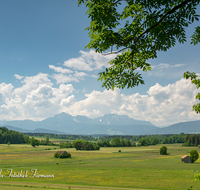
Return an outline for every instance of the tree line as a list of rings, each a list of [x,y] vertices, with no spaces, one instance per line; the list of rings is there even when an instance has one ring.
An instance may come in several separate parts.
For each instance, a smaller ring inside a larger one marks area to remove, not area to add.
[[[3,144],[7,144],[8,142],[12,144],[18,144],[25,143],[29,144],[30,142],[29,137],[28,135],[24,135],[23,133],[11,130],[9,130],[5,127],[0,127],[0,143]]]
[[[75,141],[71,142],[62,142],[59,144],[60,148],[76,148],[79,150],[95,150],[99,147],[122,147],[139,146],[143,146],[160,144],[164,144],[183,143],[183,146],[196,146],[200,145],[200,134],[183,134],[185,133],[177,134],[152,135],[144,135],[132,136],[124,135],[126,136],[119,135],[99,137],[95,137],[83,135],[65,135],[55,134],[33,133],[29,133],[31,137],[26,133],[24,134],[20,132],[9,130],[5,127],[0,127],[0,144],[7,144],[8,142],[12,144],[31,144],[33,147],[41,145],[58,145],[51,142],[49,138],[62,137],[66,139],[71,139]],[[33,135],[41,136],[47,138],[40,140],[34,138]]]
[[[20,132],[15,131],[7,129],[6,127],[0,127],[0,144],[31,144],[33,147],[41,145],[56,145],[49,140],[49,136],[46,137],[46,140],[40,140],[33,138],[35,137],[30,138],[29,136],[24,134]]]
[[[99,150],[100,148],[100,147],[97,143],[89,141],[87,141],[82,139],[78,139],[72,142],[68,142],[68,141],[64,143],[65,142],[60,142],[59,146],[61,147],[59,148],[75,148],[77,150]]]
[[[30,136],[48,137],[58,139],[64,139],[71,140],[82,139],[90,141],[94,141],[98,138],[92,137],[94,136],[82,135],[72,135],[58,134],[42,133],[23,133]]]
[[[194,134],[192,135],[187,135],[185,139],[185,141],[183,145],[184,146],[196,146],[200,145],[200,134]]]
[[[101,137],[99,139],[97,142],[100,146],[108,147],[111,146],[143,146],[161,144],[167,144],[180,143],[184,143],[186,138],[187,134],[182,133],[180,134],[173,134],[155,135],[147,135],[129,136],[122,136],[118,135]]]

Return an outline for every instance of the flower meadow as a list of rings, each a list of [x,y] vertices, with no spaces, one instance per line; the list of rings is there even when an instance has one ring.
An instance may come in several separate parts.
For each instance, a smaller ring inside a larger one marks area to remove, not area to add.
[[[35,177],[19,178],[4,177],[0,178],[0,189],[3,184],[6,184],[9,189],[8,182],[11,188],[23,183],[23,188],[28,188],[24,185],[34,184],[32,187],[40,185],[40,188],[49,188],[56,184],[57,189],[70,186],[71,189],[88,189],[85,187],[90,187],[94,189],[101,188],[114,189],[118,188],[129,189],[152,189],[163,190],[167,189],[176,190],[182,190],[187,189],[192,186],[194,190],[199,189],[200,185],[199,175],[200,171],[200,160],[198,160],[194,163],[188,164],[181,162],[181,156],[186,154],[192,149],[189,147],[182,147],[181,144],[170,144],[172,145],[167,145],[170,155],[160,155],[159,152],[160,146],[156,145],[141,147],[120,147],[121,152],[118,152],[119,147],[103,147],[99,150],[90,151],[76,150],[74,148],[62,149],[57,148],[56,150],[50,146],[41,146],[34,148],[29,145],[10,145],[9,147],[6,145],[0,145],[0,157],[1,175],[8,176],[8,170],[12,169],[16,176],[21,170],[23,175],[27,170],[31,177],[31,170],[37,169],[37,175],[44,175],[48,176],[52,175],[55,177]],[[59,150],[68,152],[71,154],[71,158],[62,159],[54,158],[54,153]]]

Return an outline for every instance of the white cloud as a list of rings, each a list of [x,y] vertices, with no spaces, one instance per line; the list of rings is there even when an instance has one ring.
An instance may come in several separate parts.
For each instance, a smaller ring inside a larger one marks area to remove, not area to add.
[[[75,71],[74,77],[78,78],[82,78],[89,75],[85,74],[87,73]]]
[[[53,74],[52,78],[54,78],[57,82],[57,84],[65,83],[74,82],[79,82],[79,80],[83,80],[85,76],[89,76],[85,73],[83,72],[74,71],[76,72],[72,75],[71,74],[69,75],[57,74]]]
[[[193,104],[197,103],[195,96],[199,92],[196,88],[189,80],[182,79],[174,83],[164,87],[158,84],[158,83],[150,88],[147,95],[141,95],[138,93],[126,96],[120,93],[120,89],[115,89],[114,91],[108,90],[110,91],[104,90],[103,92],[95,91],[89,94],[86,94],[86,99],[75,103],[69,107],[64,110],[73,115],[84,115],[93,118],[100,116],[107,113],[114,113],[123,115],[127,115],[135,119],[142,120],[146,120],[151,122],[156,125],[160,126],[167,125],[178,122],[191,120],[200,119],[200,116],[194,113],[192,109]]]
[[[65,107],[70,105],[74,103],[75,101],[75,96],[73,95],[70,96],[64,99],[62,99],[60,104],[62,108],[64,106]]]
[[[21,80],[23,77],[24,79],[24,77],[17,74],[16,74],[13,76],[17,79]]]
[[[49,68],[55,71],[55,72],[59,72],[63,74],[73,73],[73,71],[69,69],[66,69],[65,67],[65,69],[61,67],[57,67],[53,65],[49,65]]]
[[[64,66],[74,69],[78,70],[91,71],[98,69],[102,69],[103,67],[107,67],[110,65],[107,65],[108,62],[115,57],[117,56],[115,55],[109,55],[105,56],[101,54],[97,53],[93,50],[88,51],[90,52],[80,51],[81,55],[81,56],[77,58],[73,58],[68,60],[64,62]]]
[[[186,64],[182,64],[170,65],[166,63],[161,63],[158,65],[152,65],[153,70],[154,68],[160,70],[161,69],[168,68],[181,67],[185,65]]]
[[[184,121],[200,119],[200,116],[196,114],[192,109],[192,105],[197,103],[195,96],[200,90],[197,90],[196,87],[190,80],[182,79],[172,84],[166,86],[162,86],[158,83],[148,89],[147,95],[142,95],[138,93],[130,95],[121,94],[120,89],[110,90],[104,90],[103,92],[97,91],[93,91],[89,94],[85,94],[85,99],[77,102],[74,95],[75,90],[71,84],[62,84],[68,80],[79,80],[73,77],[70,79],[64,77],[69,77],[62,74],[54,75],[60,77],[59,85],[56,89],[50,80],[48,74],[40,73],[38,75],[24,78],[22,82],[22,86],[14,89],[12,84],[0,83],[0,115],[1,119],[13,120],[14,119],[27,119],[40,120],[54,115],[64,111],[65,112],[74,115],[84,115],[93,118],[101,116],[105,114],[114,113],[121,115],[127,115],[135,119],[149,121],[156,125],[161,126]],[[74,72],[79,78],[86,76],[83,72]]]
[[[148,72],[147,76],[152,76],[161,78],[172,79],[178,79],[183,76],[183,74],[185,71],[185,64],[180,64],[170,65],[166,63],[161,63],[158,65],[153,65],[151,66],[152,68],[151,72]]]
[[[115,91],[109,90],[104,90],[103,92],[95,91],[89,94],[85,94],[86,97],[88,97],[84,100],[77,102],[76,102],[68,108],[67,108],[63,110],[73,115],[83,115],[93,118],[103,115],[107,113],[113,113],[111,112],[119,107],[121,97],[119,88],[114,90]]]
[[[96,75],[90,75],[94,78],[98,78],[98,76]]]
[[[171,67],[181,67],[186,65],[184,64],[177,64],[175,65]]]
[[[52,77],[57,81],[57,84],[66,83],[73,82],[71,81],[78,82],[79,82],[79,80],[73,76],[71,75],[56,74],[55,73]]]
[[[71,95],[75,90],[71,84],[64,85],[66,84],[60,84],[58,88],[54,88],[53,85],[49,79],[47,74],[40,73],[40,74],[31,77],[27,77],[22,81],[23,85],[21,87],[14,89],[12,85],[4,83],[0,84],[0,113],[1,119],[11,120],[18,119],[27,119],[40,120],[54,115],[61,112],[63,106],[71,105],[75,100],[75,96]]]
[[[13,85],[11,84],[7,84],[3,83],[1,84],[0,85],[0,105],[4,105],[2,104],[9,102],[12,97],[12,95]]]

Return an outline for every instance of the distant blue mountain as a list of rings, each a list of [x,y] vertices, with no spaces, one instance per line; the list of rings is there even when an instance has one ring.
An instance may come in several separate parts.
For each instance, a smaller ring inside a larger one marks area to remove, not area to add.
[[[200,135],[200,120],[196,120],[198,121],[194,121],[182,122],[168,126],[169,127],[160,128],[149,131],[149,134],[177,134],[182,133],[182,132],[186,134],[193,133],[199,133]]]
[[[136,135],[149,130],[157,129],[158,128],[150,123],[151,122],[135,120],[124,115],[109,114],[99,117],[95,119],[91,119],[85,116],[72,116],[65,113],[61,113],[49,118],[45,119],[41,121],[23,120],[19,120],[9,121],[5,122],[4,125],[15,127],[19,130],[24,131],[34,131],[34,132],[43,130],[50,131],[57,131],[57,133],[61,133],[61,132],[69,134],[120,134],[125,135],[129,134]]]
[[[158,134],[165,134],[188,133],[195,133],[200,132],[200,121],[183,122],[169,126],[170,127],[159,128],[147,121],[141,121],[132,119],[125,115],[109,114],[104,115],[104,116],[93,119],[91,119],[85,116],[72,116],[65,113],[61,113],[49,118],[45,119],[41,121],[23,120],[19,120],[0,122],[0,126],[8,126],[14,130],[22,132],[55,133],[59,134],[63,133],[64,134],[81,134],[86,135],[97,134],[120,135],[135,135]]]

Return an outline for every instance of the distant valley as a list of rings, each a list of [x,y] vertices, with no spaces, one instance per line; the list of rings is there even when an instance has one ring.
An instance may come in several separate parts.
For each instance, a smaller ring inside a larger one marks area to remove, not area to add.
[[[26,133],[29,132],[40,133],[75,134],[90,135],[94,134],[117,135],[136,135],[159,134],[168,134],[189,133],[200,133],[200,120],[178,123],[167,127],[161,128],[155,126],[147,121],[141,121],[132,119],[125,115],[109,114],[104,115],[104,116],[93,119],[91,119],[85,116],[72,116],[65,113],[61,113],[49,118],[45,119],[41,121],[23,120],[4,121],[0,121],[0,126],[3,127],[5,126],[9,129]]]

